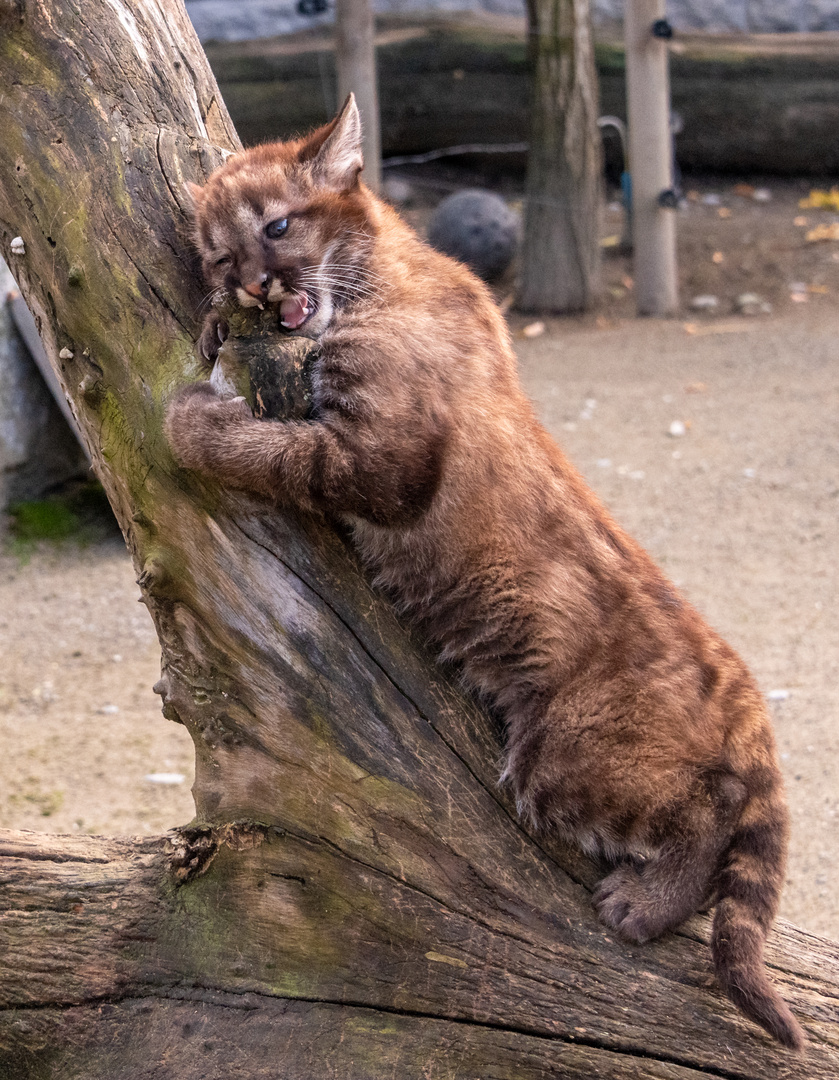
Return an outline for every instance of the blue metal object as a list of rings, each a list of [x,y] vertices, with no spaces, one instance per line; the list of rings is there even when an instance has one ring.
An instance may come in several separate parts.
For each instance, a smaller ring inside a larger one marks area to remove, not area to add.
[[[301,15],[311,17],[325,13],[329,7],[328,0],[298,0],[297,6],[297,12]]]

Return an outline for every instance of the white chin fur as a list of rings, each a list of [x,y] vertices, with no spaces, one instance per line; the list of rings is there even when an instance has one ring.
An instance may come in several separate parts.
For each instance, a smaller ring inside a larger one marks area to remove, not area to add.
[[[313,316],[305,323],[306,332],[310,336],[316,336],[321,334],[328,326],[332,317],[333,309],[331,298],[327,292],[322,292],[319,297],[319,305]]]
[[[241,288],[237,287],[235,291],[237,300],[242,307],[263,307],[264,305],[263,301],[252,296]]]

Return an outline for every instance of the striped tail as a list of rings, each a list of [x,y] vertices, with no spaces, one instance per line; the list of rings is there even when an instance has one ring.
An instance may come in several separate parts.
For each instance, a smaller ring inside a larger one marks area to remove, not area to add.
[[[788,819],[780,777],[775,769],[761,769],[760,784],[748,784],[753,793],[743,810],[722,865],[718,880],[718,900],[713,925],[711,946],[717,978],[732,1002],[747,1016],[789,1048],[801,1050],[806,1042],[803,1030],[768,978],[763,957],[765,941],[776,913],[785,871]]]

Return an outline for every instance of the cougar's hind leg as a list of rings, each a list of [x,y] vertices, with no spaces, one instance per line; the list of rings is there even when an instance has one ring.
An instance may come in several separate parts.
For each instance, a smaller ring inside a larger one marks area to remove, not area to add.
[[[652,857],[643,861],[633,860],[621,864],[598,884],[593,896],[593,902],[601,921],[628,940],[639,943],[652,939],[677,926],[699,909],[708,896],[719,853],[718,846],[689,843],[682,838],[666,845]]]
[[[627,860],[601,881],[595,891],[593,902],[602,921],[627,939],[640,943],[651,939],[677,926],[708,902],[713,892],[720,861],[730,839],[731,829],[743,796],[742,784],[735,780],[704,777],[693,794],[678,806],[662,810],[650,824],[651,858]]]

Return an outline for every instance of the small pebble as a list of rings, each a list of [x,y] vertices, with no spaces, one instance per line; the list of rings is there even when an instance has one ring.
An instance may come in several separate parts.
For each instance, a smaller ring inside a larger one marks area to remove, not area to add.
[[[59,354],[59,358],[63,360],[68,360],[73,359],[74,353],[70,349],[65,347],[60,350]]]
[[[777,689],[770,691],[767,695],[767,699],[771,701],[784,701],[788,699],[790,695],[790,691],[785,689]]]
[[[749,479],[755,478],[756,474],[756,470],[753,468],[745,468],[743,471],[743,476]]]
[[[25,255],[25,244],[21,236],[19,236],[12,239],[10,247],[11,253],[17,255]]]
[[[413,188],[409,182],[399,177],[394,177],[385,178],[383,185],[384,194],[389,201],[396,204],[403,204],[409,202],[413,196]]]
[[[719,300],[717,296],[709,294],[702,294],[693,298],[690,303],[691,308],[695,310],[713,310],[719,307]]]
[[[522,328],[521,333],[523,337],[531,339],[541,335],[545,332],[546,327],[543,321],[538,321],[531,323]]]
[[[668,435],[672,437],[681,437],[687,434],[687,428],[685,423],[680,420],[674,420],[670,425],[668,429]]]
[[[170,772],[157,773],[147,774],[144,778],[147,782],[164,785],[177,785],[183,783],[185,779],[185,775],[180,773]]]
[[[596,463],[599,468],[607,469],[612,466],[612,460],[608,458],[602,458],[598,459]]]
[[[118,714],[119,710],[118,706],[109,704],[102,707],[98,710],[97,709],[98,713],[106,715],[113,715]]]
[[[771,189],[765,188],[756,188],[752,196],[753,200],[757,202],[766,202],[771,201],[772,197]]]
[[[746,315],[769,314],[772,312],[772,305],[766,301],[759,295],[755,293],[743,293],[738,296],[735,301],[735,308],[742,314]]]

